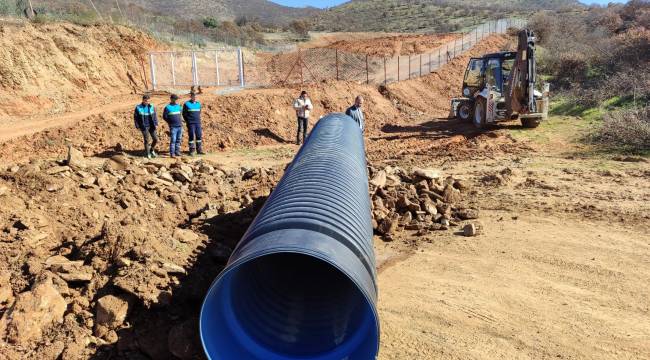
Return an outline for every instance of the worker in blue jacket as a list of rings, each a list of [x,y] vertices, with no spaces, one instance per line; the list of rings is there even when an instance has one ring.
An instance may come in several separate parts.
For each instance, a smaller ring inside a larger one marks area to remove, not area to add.
[[[186,102],[183,107],[183,117],[187,125],[188,130],[190,155],[195,155],[198,151],[198,154],[203,155],[202,137],[201,116],[201,106],[200,102],[196,101],[196,95],[193,91],[190,95],[190,100]]]
[[[181,156],[181,147],[183,130],[182,123],[182,107],[177,103],[178,97],[175,93],[170,96],[170,103],[164,107],[163,118],[169,126],[170,130],[170,157]]]
[[[146,157],[150,159],[153,157],[157,157],[155,150],[158,140],[158,138],[156,130],[158,125],[156,112],[154,106],[150,102],[150,95],[145,94],[142,99],[142,103],[137,105],[134,112],[134,117],[135,127],[142,132],[144,142]]]

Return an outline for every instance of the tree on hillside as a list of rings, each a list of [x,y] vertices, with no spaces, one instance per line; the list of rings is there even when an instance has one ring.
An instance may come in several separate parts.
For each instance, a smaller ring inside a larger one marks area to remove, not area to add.
[[[311,28],[311,25],[305,20],[296,20],[290,23],[290,29],[297,34],[304,36],[307,36]]]

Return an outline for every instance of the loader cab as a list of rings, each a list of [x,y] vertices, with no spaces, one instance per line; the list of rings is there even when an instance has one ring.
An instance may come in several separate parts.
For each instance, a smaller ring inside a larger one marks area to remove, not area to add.
[[[462,90],[464,97],[474,99],[476,93],[481,91],[487,83],[491,84],[493,90],[495,90],[500,94],[505,94],[509,76],[514,64],[516,56],[516,52],[502,52],[498,53],[488,54],[480,58],[471,58],[465,73]]]

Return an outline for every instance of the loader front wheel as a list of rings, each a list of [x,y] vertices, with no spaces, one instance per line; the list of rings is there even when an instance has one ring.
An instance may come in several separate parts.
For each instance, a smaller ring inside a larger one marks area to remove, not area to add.
[[[471,101],[467,100],[461,102],[460,103],[457,108],[457,119],[462,122],[466,122],[468,123],[472,120],[473,114],[473,105]]]
[[[521,120],[522,126],[525,128],[536,128],[540,125],[541,121],[541,119],[536,117],[522,117]]]

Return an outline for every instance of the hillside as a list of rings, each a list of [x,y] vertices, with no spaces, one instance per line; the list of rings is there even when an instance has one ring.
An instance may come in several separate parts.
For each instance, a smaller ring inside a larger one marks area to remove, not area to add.
[[[458,30],[486,20],[518,15],[529,14],[537,10],[570,8],[582,6],[575,0],[544,0],[540,1],[530,0],[487,0],[479,2],[464,0],[354,0],[316,15],[313,19],[314,29],[324,31],[377,31],[400,32],[419,32],[428,31],[445,32]]]
[[[112,96],[138,92],[145,87],[142,60],[144,51],[158,47],[154,39],[143,33],[128,27],[111,25],[81,26],[61,22],[50,24],[40,24],[22,23],[0,25],[0,96],[5,99],[0,108],[0,119],[4,120],[8,117],[27,117],[33,115],[51,114],[74,110],[90,109],[108,100]]]
[[[160,15],[174,18],[201,19],[207,17],[212,17],[222,20],[233,20],[242,16],[258,19],[261,23],[278,24],[286,24],[295,19],[314,16],[321,11],[315,8],[295,8],[283,6],[266,0],[248,0],[244,1],[232,0],[119,0],[120,9],[117,7],[118,2],[114,0],[94,0],[95,4],[100,11],[105,14],[119,15],[121,10],[128,18],[141,17],[143,12],[153,15]],[[92,12],[93,10],[89,2],[80,0],[53,0],[36,4],[35,6],[49,10],[58,10],[80,12]]]

